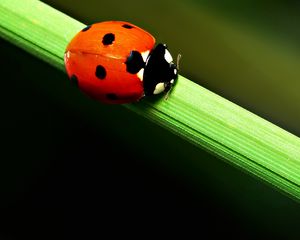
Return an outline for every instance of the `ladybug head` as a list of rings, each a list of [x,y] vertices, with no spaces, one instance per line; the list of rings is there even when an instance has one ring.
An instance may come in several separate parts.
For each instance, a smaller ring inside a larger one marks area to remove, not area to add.
[[[169,92],[176,80],[178,76],[178,70],[177,65],[173,62],[173,58],[167,48],[167,44],[162,44],[160,43],[152,50],[147,58],[145,65],[143,79],[144,91],[146,96],[157,94],[164,92]]]

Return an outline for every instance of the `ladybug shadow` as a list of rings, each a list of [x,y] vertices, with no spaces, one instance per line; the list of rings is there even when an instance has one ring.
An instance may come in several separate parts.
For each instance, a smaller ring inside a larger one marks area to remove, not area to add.
[[[140,100],[139,102],[145,102],[153,104],[155,104],[164,100],[166,100],[165,98],[165,94],[159,94],[157,95],[147,96]]]
[[[160,103],[166,103],[170,100],[169,99],[170,92],[166,92],[168,93],[154,95],[148,96],[146,96],[137,102],[133,104],[138,105],[143,105],[143,107],[147,108],[151,108],[156,105]]]
[[[152,96],[148,96],[144,97],[141,99],[139,101],[127,104],[124,104],[128,107],[139,112],[147,112],[147,110],[153,109],[154,106],[157,105],[163,101],[167,101],[164,95],[154,95]]]

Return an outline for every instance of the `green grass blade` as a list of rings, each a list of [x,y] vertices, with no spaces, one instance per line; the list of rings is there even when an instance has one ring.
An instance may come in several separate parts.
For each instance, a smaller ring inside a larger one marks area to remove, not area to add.
[[[248,111],[225,99],[207,90],[180,75],[178,81],[168,100],[158,99],[150,99],[124,106],[155,122],[196,145],[205,149],[234,165],[239,167],[265,181],[293,197],[300,200],[300,138],[284,130]],[[64,70],[63,56],[66,46],[75,33],[82,29],[84,25],[77,21],[37,0],[0,0],[0,35],[4,38],[58,68]]]

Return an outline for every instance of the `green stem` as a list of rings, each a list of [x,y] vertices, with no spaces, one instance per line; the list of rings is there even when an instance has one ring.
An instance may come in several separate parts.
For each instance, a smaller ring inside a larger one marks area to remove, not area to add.
[[[245,170],[295,198],[300,200],[300,139],[294,135],[284,130],[248,111],[225,99],[207,90],[180,75],[178,81],[167,101],[163,99],[147,99],[135,104],[129,104],[124,106],[161,125],[178,135],[198,146],[203,148],[220,157],[228,162]],[[63,56],[66,46],[70,40],[84,25],[77,21],[37,0],[0,0],[0,35],[4,38],[58,68],[64,70]]]

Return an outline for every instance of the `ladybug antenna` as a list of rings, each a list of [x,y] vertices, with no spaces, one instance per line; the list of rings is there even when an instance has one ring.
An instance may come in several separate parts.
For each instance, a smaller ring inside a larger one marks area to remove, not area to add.
[[[176,67],[177,65],[177,70],[179,70],[179,63],[182,57],[183,56],[179,53],[177,56]]]

